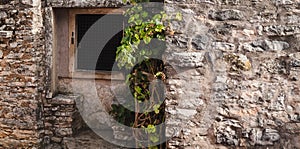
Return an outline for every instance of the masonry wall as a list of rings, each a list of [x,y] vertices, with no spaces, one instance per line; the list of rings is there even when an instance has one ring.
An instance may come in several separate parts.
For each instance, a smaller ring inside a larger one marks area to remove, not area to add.
[[[172,21],[171,26],[175,32],[173,36],[168,37],[168,49],[165,55],[165,60],[169,65],[167,69],[169,74],[167,101],[167,136],[174,136],[168,143],[170,148],[280,148],[300,148],[300,118],[299,114],[300,108],[299,91],[300,25],[300,2],[296,0],[283,1],[279,0],[252,1],[242,0],[173,1],[168,0],[166,10],[169,15],[175,15],[179,10],[183,15],[183,22]]]
[[[179,1],[165,0],[167,14],[174,15],[179,11],[183,17],[182,22],[170,21],[171,28],[174,32],[167,37],[167,44],[168,48],[164,56],[168,78],[166,107],[167,117],[167,135],[172,137],[167,143],[170,148],[278,148],[300,148],[300,99],[299,79],[300,63],[300,0],[254,0],[250,1],[242,0],[191,0]],[[121,0],[104,1],[94,0],[74,0],[70,1],[58,0],[45,1],[37,0],[2,0],[0,4],[0,126],[0,148],[41,148],[42,144],[53,143],[61,143],[64,136],[72,136],[78,125],[73,123],[78,115],[74,100],[83,99],[79,96],[67,95],[77,93],[89,92],[89,80],[72,80],[68,78],[57,78],[55,66],[59,63],[56,56],[55,25],[53,9],[64,8],[119,7],[123,5]],[[106,101],[108,106],[114,98],[110,88],[110,80],[97,80],[96,84],[97,96]],[[102,112],[87,107],[90,120],[102,117]],[[74,84],[81,84],[74,93]],[[62,94],[58,95],[54,90],[59,90]]]
[[[67,141],[71,137],[76,136],[79,129],[83,129],[90,128],[95,130],[110,129],[111,123],[107,114],[113,101],[114,95],[110,89],[111,79],[110,75],[106,75],[102,78],[96,79],[92,78],[80,77],[73,78],[69,71],[69,65],[71,58],[69,58],[70,49],[69,48],[69,12],[68,10],[74,8],[117,8],[123,6],[122,2],[117,0],[113,1],[98,1],[94,0],[90,1],[58,1],[52,0],[54,1],[47,1],[44,8],[45,14],[44,20],[46,29],[45,40],[46,38],[46,46],[45,50],[47,54],[47,61],[48,79],[46,82],[46,90],[47,94],[45,102],[47,103],[45,111],[47,114],[45,122],[45,144],[51,144],[55,143],[62,144]],[[100,101],[105,105],[100,105]]]
[[[41,4],[41,1],[29,1],[23,0],[21,1],[5,0],[0,2],[0,148],[39,148],[42,141],[43,135],[42,102],[42,100],[45,95],[44,88],[44,80],[45,76],[44,71],[44,55],[45,53],[43,40],[44,36],[43,32]]]

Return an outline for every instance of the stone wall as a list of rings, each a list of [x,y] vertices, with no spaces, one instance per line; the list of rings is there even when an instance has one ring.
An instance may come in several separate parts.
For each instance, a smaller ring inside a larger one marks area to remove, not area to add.
[[[79,112],[76,106],[76,102],[80,102],[83,98],[79,95],[71,95],[73,94],[65,95],[60,94],[55,97],[51,99],[49,99],[47,103],[44,104],[45,133],[44,142],[45,144],[56,143],[61,144],[63,139],[67,137],[72,137],[77,134],[79,130],[83,128],[85,124],[81,117]]]
[[[168,142],[169,148],[278,148],[300,148],[300,99],[299,79],[300,63],[300,1],[296,0],[185,0],[181,1],[165,0],[165,9],[169,15],[175,15],[181,11],[183,21],[170,21],[170,26],[173,31],[167,39],[167,50],[164,56],[167,67],[168,76],[166,108],[167,116],[167,135],[172,137]],[[41,148],[42,143],[61,142],[63,137],[72,135],[83,124],[77,120],[78,112],[84,109],[90,121],[95,120],[94,124],[98,124],[100,118],[106,119],[102,111],[87,107],[90,103],[82,105],[83,109],[76,109],[73,98],[56,93],[74,93],[87,94],[94,91],[89,88],[89,82],[95,83],[96,96],[105,102],[105,107],[109,107],[115,95],[110,91],[111,82],[107,80],[92,80],[61,78],[56,77],[56,65],[60,64],[56,61],[55,24],[53,9],[64,8],[119,7],[123,5],[121,0],[47,0],[1,0],[0,5],[0,127],[0,148]],[[92,94],[83,98],[83,102],[88,102],[90,98],[94,98]],[[93,126],[100,129],[101,124]]]
[[[8,0],[0,1],[0,148],[39,148],[43,137],[42,98],[45,94],[44,93],[43,87],[45,75],[44,74],[44,45],[43,40],[44,36],[41,18],[42,16],[41,5],[41,1],[28,1],[24,0],[20,1]]]
[[[183,22],[170,22],[174,32],[173,36],[168,37],[168,49],[164,57],[169,66],[167,68],[169,78],[167,96],[167,135],[174,137],[168,142],[169,148],[234,148],[238,147],[245,148],[300,148],[300,114],[299,86],[300,30],[300,2],[296,0],[283,1],[277,0],[256,1],[238,0],[174,1],[168,0],[166,10],[168,14],[174,15],[181,10]]]

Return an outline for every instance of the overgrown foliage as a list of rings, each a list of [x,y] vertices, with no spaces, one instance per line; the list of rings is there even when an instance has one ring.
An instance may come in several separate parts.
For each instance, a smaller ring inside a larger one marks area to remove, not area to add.
[[[121,46],[117,47],[116,60],[119,67],[128,70],[126,82],[130,89],[134,101],[128,103],[133,103],[134,108],[134,112],[128,110],[123,106],[114,105],[112,113],[114,114],[115,118],[124,124],[136,128],[143,128],[141,132],[133,132],[133,134],[137,140],[149,140],[153,143],[159,142],[164,136],[164,128],[160,127],[154,127],[164,122],[165,115],[164,112],[164,95],[163,82],[166,78],[164,71],[164,66],[161,60],[161,56],[165,49],[165,30],[166,28],[163,22],[167,15],[163,11],[163,3],[159,7],[155,6],[153,7],[142,4],[141,2],[148,2],[144,0],[132,0],[128,1],[126,0],[123,2],[132,4],[132,7],[128,8],[124,14],[128,21],[124,30],[124,34],[121,42]],[[165,148],[161,145],[149,147],[149,146],[137,143],[137,147],[144,148]],[[127,99],[132,100],[132,97]]]
[[[150,57],[155,57],[162,53],[162,49],[164,42],[158,42],[165,40],[165,36],[164,32],[166,27],[164,26],[163,21],[166,17],[166,15],[163,11],[157,12],[160,8],[152,8],[150,7],[144,9],[145,5],[134,3],[133,7],[129,8],[125,13],[125,15],[128,19],[128,23],[126,28],[124,30],[124,36],[121,42],[121,46],[117,50],[117,55],[116,59],[119,67],[124,67],[130,70],[136,63],[141,61]],[[153,38],[156,39],[155,42],[151,42]]]

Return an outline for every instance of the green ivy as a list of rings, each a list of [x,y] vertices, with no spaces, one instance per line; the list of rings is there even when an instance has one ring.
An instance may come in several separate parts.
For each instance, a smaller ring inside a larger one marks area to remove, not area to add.
[[[122,107],[114,106],[112,113],[118,121],[124,122],[131,125],[131,127],[140,128],[144,128],[145,133],[148,134],[148,139],[153,143],[157,143],[161,137],[161,133],[164,132],[164,128],[158,127],[154,127],[164,122],[165,118],[164,110],[165,106],[163,97],[161,91],[162,89],[159,83],[155,83],[155,79],[165,80],[166,76],[164,72],[164,66],[162,60],[154,59],[152,57],[160,58],[165,48],[165,35],[167,27],[165,25],[165,21],[169,19],[164,11],[151,11],[151,8],[143,6],[140,2],[149,2],[149,0],[123,0],[123,2],[132,4],[132,6],[126,10],[124,15],[127,19],[127,24],[124,29],[123,37],[121,41],[121,45],[117,48],[116,57],[116,62],[121,69],[131,70],[126,77],[126,81],[134,98],[135,113],[130,112]],[[182,15],[178,13],[174,18],[181,21]],[[152,146],[148,148],[155,149],[160,146]],[[139,147],[145,148],[142,144],[137,143]],[[125,120],[133,120],[134,121],[129,122]],[[151,89],[150,86],[150,81],[151,83]],[[144,112],[139,112],[143,110]]]
[[[121,68],[131,69],[136,63],[155,55],[158,55],[161,50],[159,49],[154,49],[150,46],[145,46],[150,44],[153,38],[157,39],[161,41],[165,41],[165,36],[164,32],[166,28],[164,24],[163,25],[163,21],[166,17],[166,13],[162,11],[157,14],[153,14],[144,10],[143,5],[137,3],[134,5],[125,12],[125,15],[128,19],[128,26],[124,30],[124,37],[122,38],[121,45],[117,49],[116,61],[118,62],[118,66]]]

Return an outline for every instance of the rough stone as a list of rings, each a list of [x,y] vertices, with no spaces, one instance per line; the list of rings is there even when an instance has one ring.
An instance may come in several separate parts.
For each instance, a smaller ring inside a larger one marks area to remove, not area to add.
[[[279,140],[280,139],[280,135],[279,135],[277,130],[271,129],[265,129],[264,132],[264,134],[262,138],[264,140],[274,142]]]
[[[9,19],[5,19],[5,24],[10,25],[15,25],[15,20],[12,18],[7,18]]]
[[[0,37],[5,38],[11,38],[13,34],[13,31],[0,31]]]
[[[293,139],[285,136],[281,132],[282,126],[297,122],[299,115],[295,113],[295,103],[299,102],[296,96],[299,90],[290,94],[291,86],[298,85],[299,81],[295,75],[299,73],[299,56],[294,55],[298,50],[299,32],[298,18],[294,17],[297,13],[295,2],[281,1],[227,1],[215,1],[214,5],[205,5],[205,8],[198,9],[187,1],[187,7],[194,11],[188,14],[196,14],[198,26],[206,26],[209,30],[202,30],[201,34],[212,38],[209,48],[202,48],[209,43],[202,42],[205,38],[200,37],[198,33],[195,34],[195,25],[184,26],[189,22],[185,20],[181,23],[170,23],[180,29],[180,33],[190,38],[192,48],[189,49],[189,41],[186,47],[180,47],[167,40],[167,47],[172,47],[167,50],[166,58],[174,66],[180,66],[186,69],[181,75],[190,76],[195,68],[181,64],[188,62],[181,56],[175,56],[172,51],[186,51],[198,49],[209,50],[203,59],[200,74],[193,76],[193,80],[206,76],[207,80],[200,83],[211,84],[204,89],[199,85],[199,97],[204,100],[204,104],[190,104],[199,100],[193,96],[193,86],[188,77],[178,77],[170,79],[170,83],[168,93],[172,95],[167,98],[167,133],[176,126],[176,139],[172,138],[168,143],[171,148],[197,148],[197,142],[201,142],[201,137],[216,143],[220,145],[204,143],[207,148],[234,148],[239,147],[243,148],[262,147],[275,148],[279,146],[283,148],[292,148],[296,145],[287,145],[286,140],[293,141]],[[191,123],[177,111],[185,107],[198,110]],[[276,11],[278,7],[292,11],[286,15]],[[187,136],[181,137],[180,131],[187,128],[191,130]],[[293,131],[298,130],[298,126],[289,126]],[[209,95],[202,90],[210,90]],[[293,20],[289,21],[288,16],[292,16]],[[227,55],[232,55],[228,62]],[[177,40],[174,35],[171,40]],[[195,137],[201,133],[203,136]],[[241,4],[247,7],[241,8]],[[230,9],[220,9],[221,8],[232,8]],[[198,129],[201,125],[202,130]]]
[[[226,10],[214,11],[210,11],[209,14],[210,18],[214,19],[215,20],[221,21],[230,20],[239,20],[243,19],[244,16],[243,15],[241,11],[233,9],[224,9]]]
[[[262,52],[265,50],[263,48],[251,45],[253,44],[251,43],[244,43],[244,44],[240,46],[240,50],[244,50],[250,52]]]
[[[290,5],[294,4],[294,1],[290,0],[273,0],[273,2],[277,5]]]
[[[197,112],[196,110],[184,109],[178,109],[177,113],[180,114],[185,118],[189,118],[195,115]]]
[[[173,66],[186,67],[196,67],[203,66],[204,53],[191,52],[187,52],[189,53],[172,53],[172,57],[171,59],[167,59],[168,63],[170,63],[172,65],[176,63],[177,64]],[[177,63],[178,60],[182,61],[179,63]]]
[[[295,60],[291,61],[290,65],[293,67],[300,67],[300,60]]]
[[[177,37],[172,39],[172,43],[177,46],[183,48],[187,48],[188,42],[189,39],[187,37],[181,36],[174,36]]]
[[[232,51],[233,52],[235,50],[236,46],[235,45],[231,43],[221,42],[214,42],[212,45],[212,49],[223,51],[225,52],[226,51]]]
[[[191,42],[193,46],[196,50],[205,50],[209,47],[209,43],[210,45],[211,43],[210,37],[209,37],[206,35],[196,35],[192,40],[192,42]]]
[[[10,47],[12,48],[16,48],[18,45],[18,43],[16,42],[12,42],[14,43],[10,43]],[[13,53],[13,52],[11,52],[12,55],[14,54]],[[12,56],[13,58],[14,56]]]
[[[285,36],[292,35],[300,33],[300,26],[298,25],[290,25],[286,26],[280,25],[269,25],[264,27],[264,31],[267,35],[272,36]]]
[[[0,19],[7,18],[7,13],[3,11],[1,11],[0,14]]]
[[[259,47],[266,51],[279,51],[289,48],[289,44],[287,42],[281,41],[277,41],[263,40],[259,40],[254,42],[251,44],[255,47]]]

